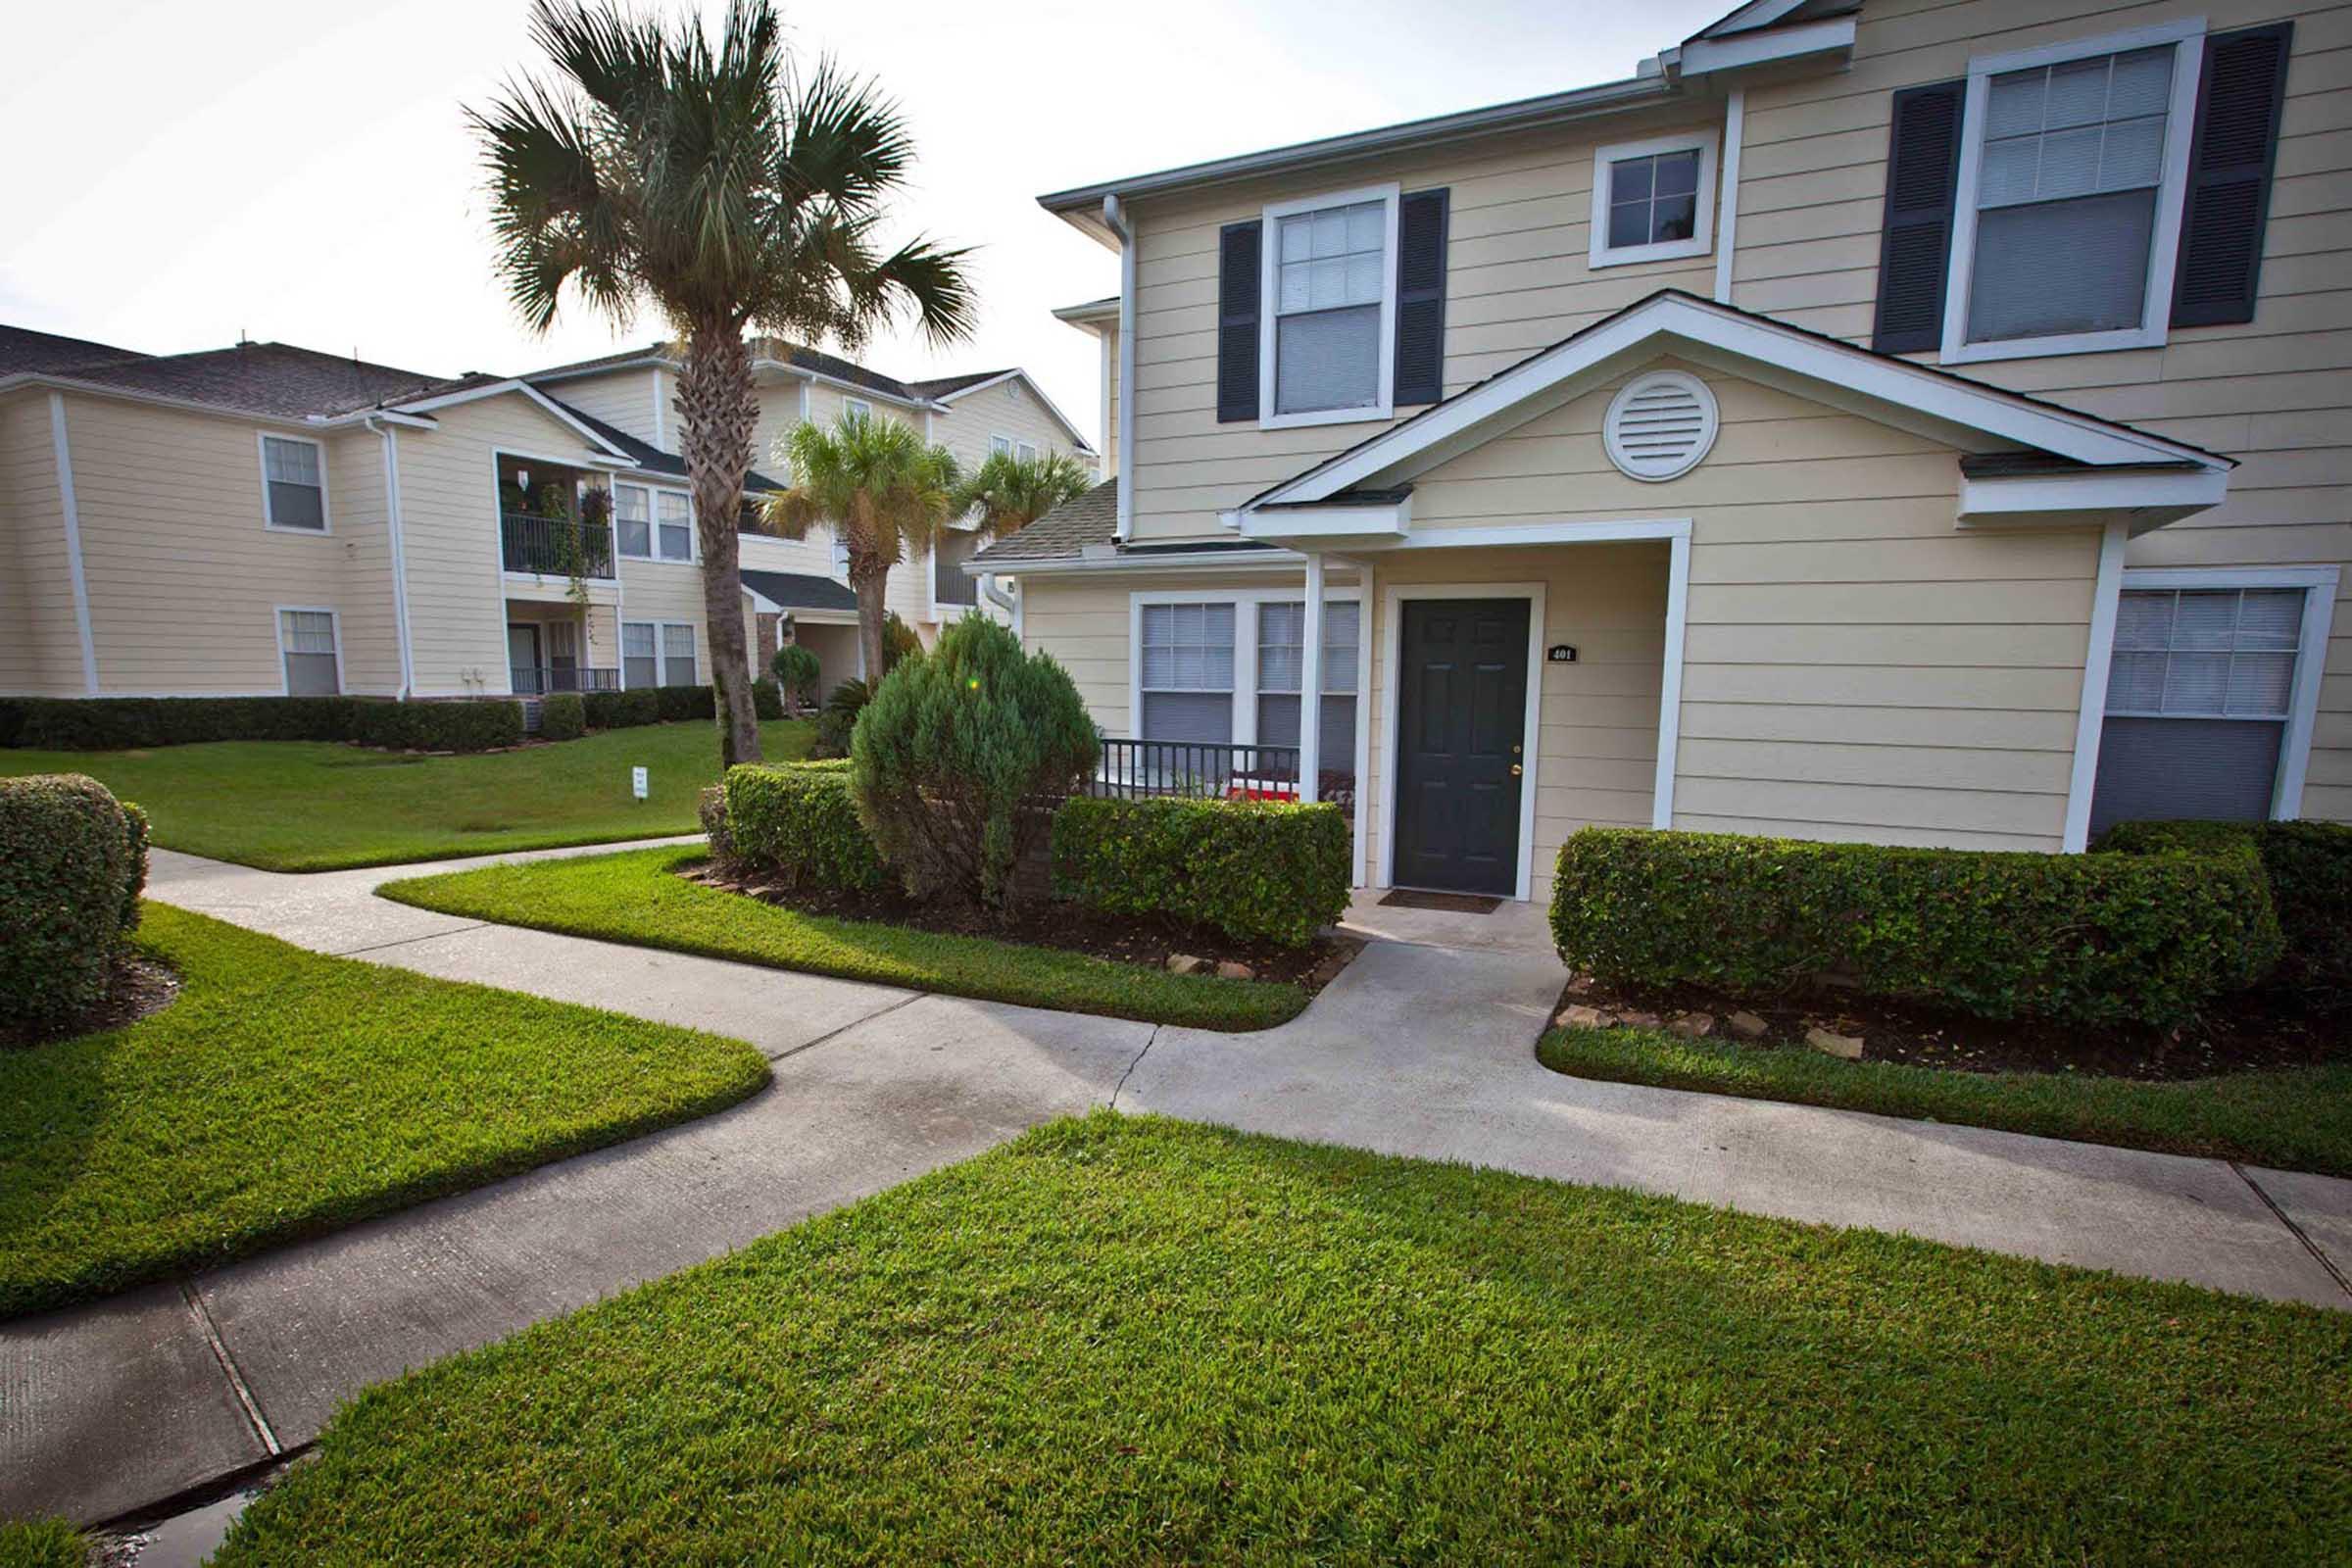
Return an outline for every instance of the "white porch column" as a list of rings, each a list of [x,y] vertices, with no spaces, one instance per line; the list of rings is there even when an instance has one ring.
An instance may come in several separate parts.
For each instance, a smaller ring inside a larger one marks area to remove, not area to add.
[[[1299,782],[1298,798],[1303,804],[1316,801],[1320,759],[1320,710],[1325,581],[1325,565],[1321,554],[1310,552],[1305,557],[1305,586],[1300,685]]]

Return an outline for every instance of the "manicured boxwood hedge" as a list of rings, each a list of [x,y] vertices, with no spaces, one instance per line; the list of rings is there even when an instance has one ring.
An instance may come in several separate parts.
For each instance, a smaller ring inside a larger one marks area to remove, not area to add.
[[[660,720],[666,722],[700,719],[711,720],[715,713],[715,695],[712,686],[664,686],[655,689]]]
[[[636,688],[623,691],[600,691],[583,694],[586,722],[590,728],[600,730],[638,726],[658,722],[662,716],[656,688]]]
[[[524,734],[521,703],[509,699],[366,703],[357,708],[354,739],[365,745],[406,750],[468,753],[520,744]]]
[[[1755,996],[1802,990],[1833,976],[1874,997],[1937,1001],[1989,1017],[2035,1016],[2088,1023],[2177,1025],[2222,995],[2249,984],[2276,965],[2282,944],[2267,879],[2250,847],[2131,855],[2057,856],[1830,844],[1733,835],[1586,828],[1560,851],[1550,916],[1557,945],[1568,965],[1616,982],[1656,985],[1695,982]]]
[[[147,820],[138,808],[120,802],[96,780],[77,773],[0,778],[0,1017],[12,1022],[47,1023],[68,1019],[104,1000],[121,942],[135,927],[147,867]]]
[[[542,704],[540,733],[542,739],[553,742],[568,741],[579,738],[584,734],[586,726],[585,706],[581,695],[576,693],[561,693],[548,696]]]
[[[2250,845],[2258,855],[2268,878],[2285,943],[2284,955],[2275,980],[2327,1006],[2352,1005],[2352,825],[2301,821],[2245,823],[2176,821],[2120,824],[2094,847],[2103,854],[2196,853]]]
[[[883,863],[852,799],[847,760],[775,765],[748,764],[729,769],[724,779],[725,830],[734,854],[751,864],[773,871],[793,885],[867,892],[882,887],[885,875]]]
[[[1236,939],[1302,946],[1344,914],[1349,896],[1350,829],[1336,806],[1160,799],[1133,800],[1072,799],[1056,811],[1053,835],[1056,889],[1095,909],[1110,913],[1158,916],[1216,929]]]
[[[120,750],[222,741],[340,741],[353,739],[359,709],[385,705],[379,700],[338,696],[132,699],[13,699],[6,705],[14,719],[13,735],[8,716],[0,714],[0,743],[42,750]]]

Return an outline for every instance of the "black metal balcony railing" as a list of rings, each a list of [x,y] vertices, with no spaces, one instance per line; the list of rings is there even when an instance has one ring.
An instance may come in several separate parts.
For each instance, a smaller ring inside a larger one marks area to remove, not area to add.
[[[1205,799],[1298,801],[1300,754],[1297,746],[1265,746],[1103,737],[1097,773],[1083,788],[1088,795],[1126,799],[1166,796]],[[1339,805],[1351,817],[1356,784],[1351,769],[1319,769],[1317,799]]]
[[[616,690],[620,686],[618,669],[564,665],[545,666],[514,665],[511,669],[514,693],[522,696],[542,696],[550,694]]]
[[[613,576],[612,541],[609,529],[601,525],[591,527],[574,520],[510,513],[502,514],[503,564],[508,571],[610,579]]]

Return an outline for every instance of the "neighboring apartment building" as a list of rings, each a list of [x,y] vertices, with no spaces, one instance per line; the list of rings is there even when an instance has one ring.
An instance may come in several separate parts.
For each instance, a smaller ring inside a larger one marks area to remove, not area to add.
[[[1236,775],[1284,771],[1351,805],[1363,882],[1542,897],[1560,842],[1589,822],[1995,849],[2077,851],[2113,819],[2171,815],[2352,817],[2352,618],[2335,614],[2352,539],[2352,9],[2249,0],[2097,5],[2088,0],[1753,0],[1616,83],[1060,192],[1042,204],[1121,256],[1122,294],[1057,314],[1102,338],[1110,483],[977,557],[1014,590],[1024,639],[1066,662],[1109,736],[1234,747]]]
[[[270,343],[169,357],[0,327],[0,612],[15,631],[0,639],[0,692],[53,696],[357,694],[443,699],[709,682],[710,675],[697,535],[669,400],[668,363],[653,353],[533,377],[437,377]],[[762,452],[802,409],[822,416],[849,396],[932,424],[962,453],[986,450],[993,432],[1015,444],[1092,455],[1019,370],[909,385],[809,351],[761,345]],[[830,682],[857,674],[854,598],[829,539],[794,544],[752,536],[744,548],[746,623],[759,668],[783,635],[816,646]],[[892,577],[892,605],[927,635],[972,603],[973,579],[950,567],[946,600],[933,603],[925,565]],[[611,496],[609,520],[582,509],[591,490]],[[777,482],[755,468],[745,501],[755,502]]]

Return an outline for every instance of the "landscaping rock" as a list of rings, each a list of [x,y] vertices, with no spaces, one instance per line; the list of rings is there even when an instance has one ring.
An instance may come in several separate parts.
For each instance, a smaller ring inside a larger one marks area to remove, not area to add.
[[[1584,997],[1591,995],[1596,983],[1592,976],[1577,972],[1572,972],[1564,988],[1566,993],[1571,996]]]
[[[1581,1028],[1600,1028],[1609,1026],[1616,1021],[1614,1014],[1585,1004],[1572,1004],[1562,1008],[1554,1020],[1558,1026]]]
[[[1725,1021],[1732,1032],[1745,1040],[1759,1040],[1769,1032],[1769,1025],[1765,1019],[1749,1011],[1740,1010],[1730,1013]]]
[[[1250,980],[1254,978],[1254,971],[1250,965],[1234,960],[1222,960],[1215,966],[1218,977],[1235,980]]]
[[[1629,1011],[1619,1015],[1617,1022],[1625,1026],[1647,1029],[1657,1029],[1663,1026],[1663,1020],[1658,1013],[1643,1011]]]
[[[1846,1060],[1858,1060],[1864,1055],[1864,1038],[1839,1034],[1818,1025],[1808,1027],[1805,1037],[1806,1044],[1816,1050]]]
[[[1199,972],[1206,966],[1206,960],[1199,956],[1187,955],[1171,955],[1166,961],[1166,969],[1173,974],[1186,975]]]
[[[1696,1039],[1705,1038],[1714,1034],[1717,1020],[1710,1014],[1699,1011],[1690,1011],[1678,1015],[1666,1025],[1673,1032],[1686,1038]]]

